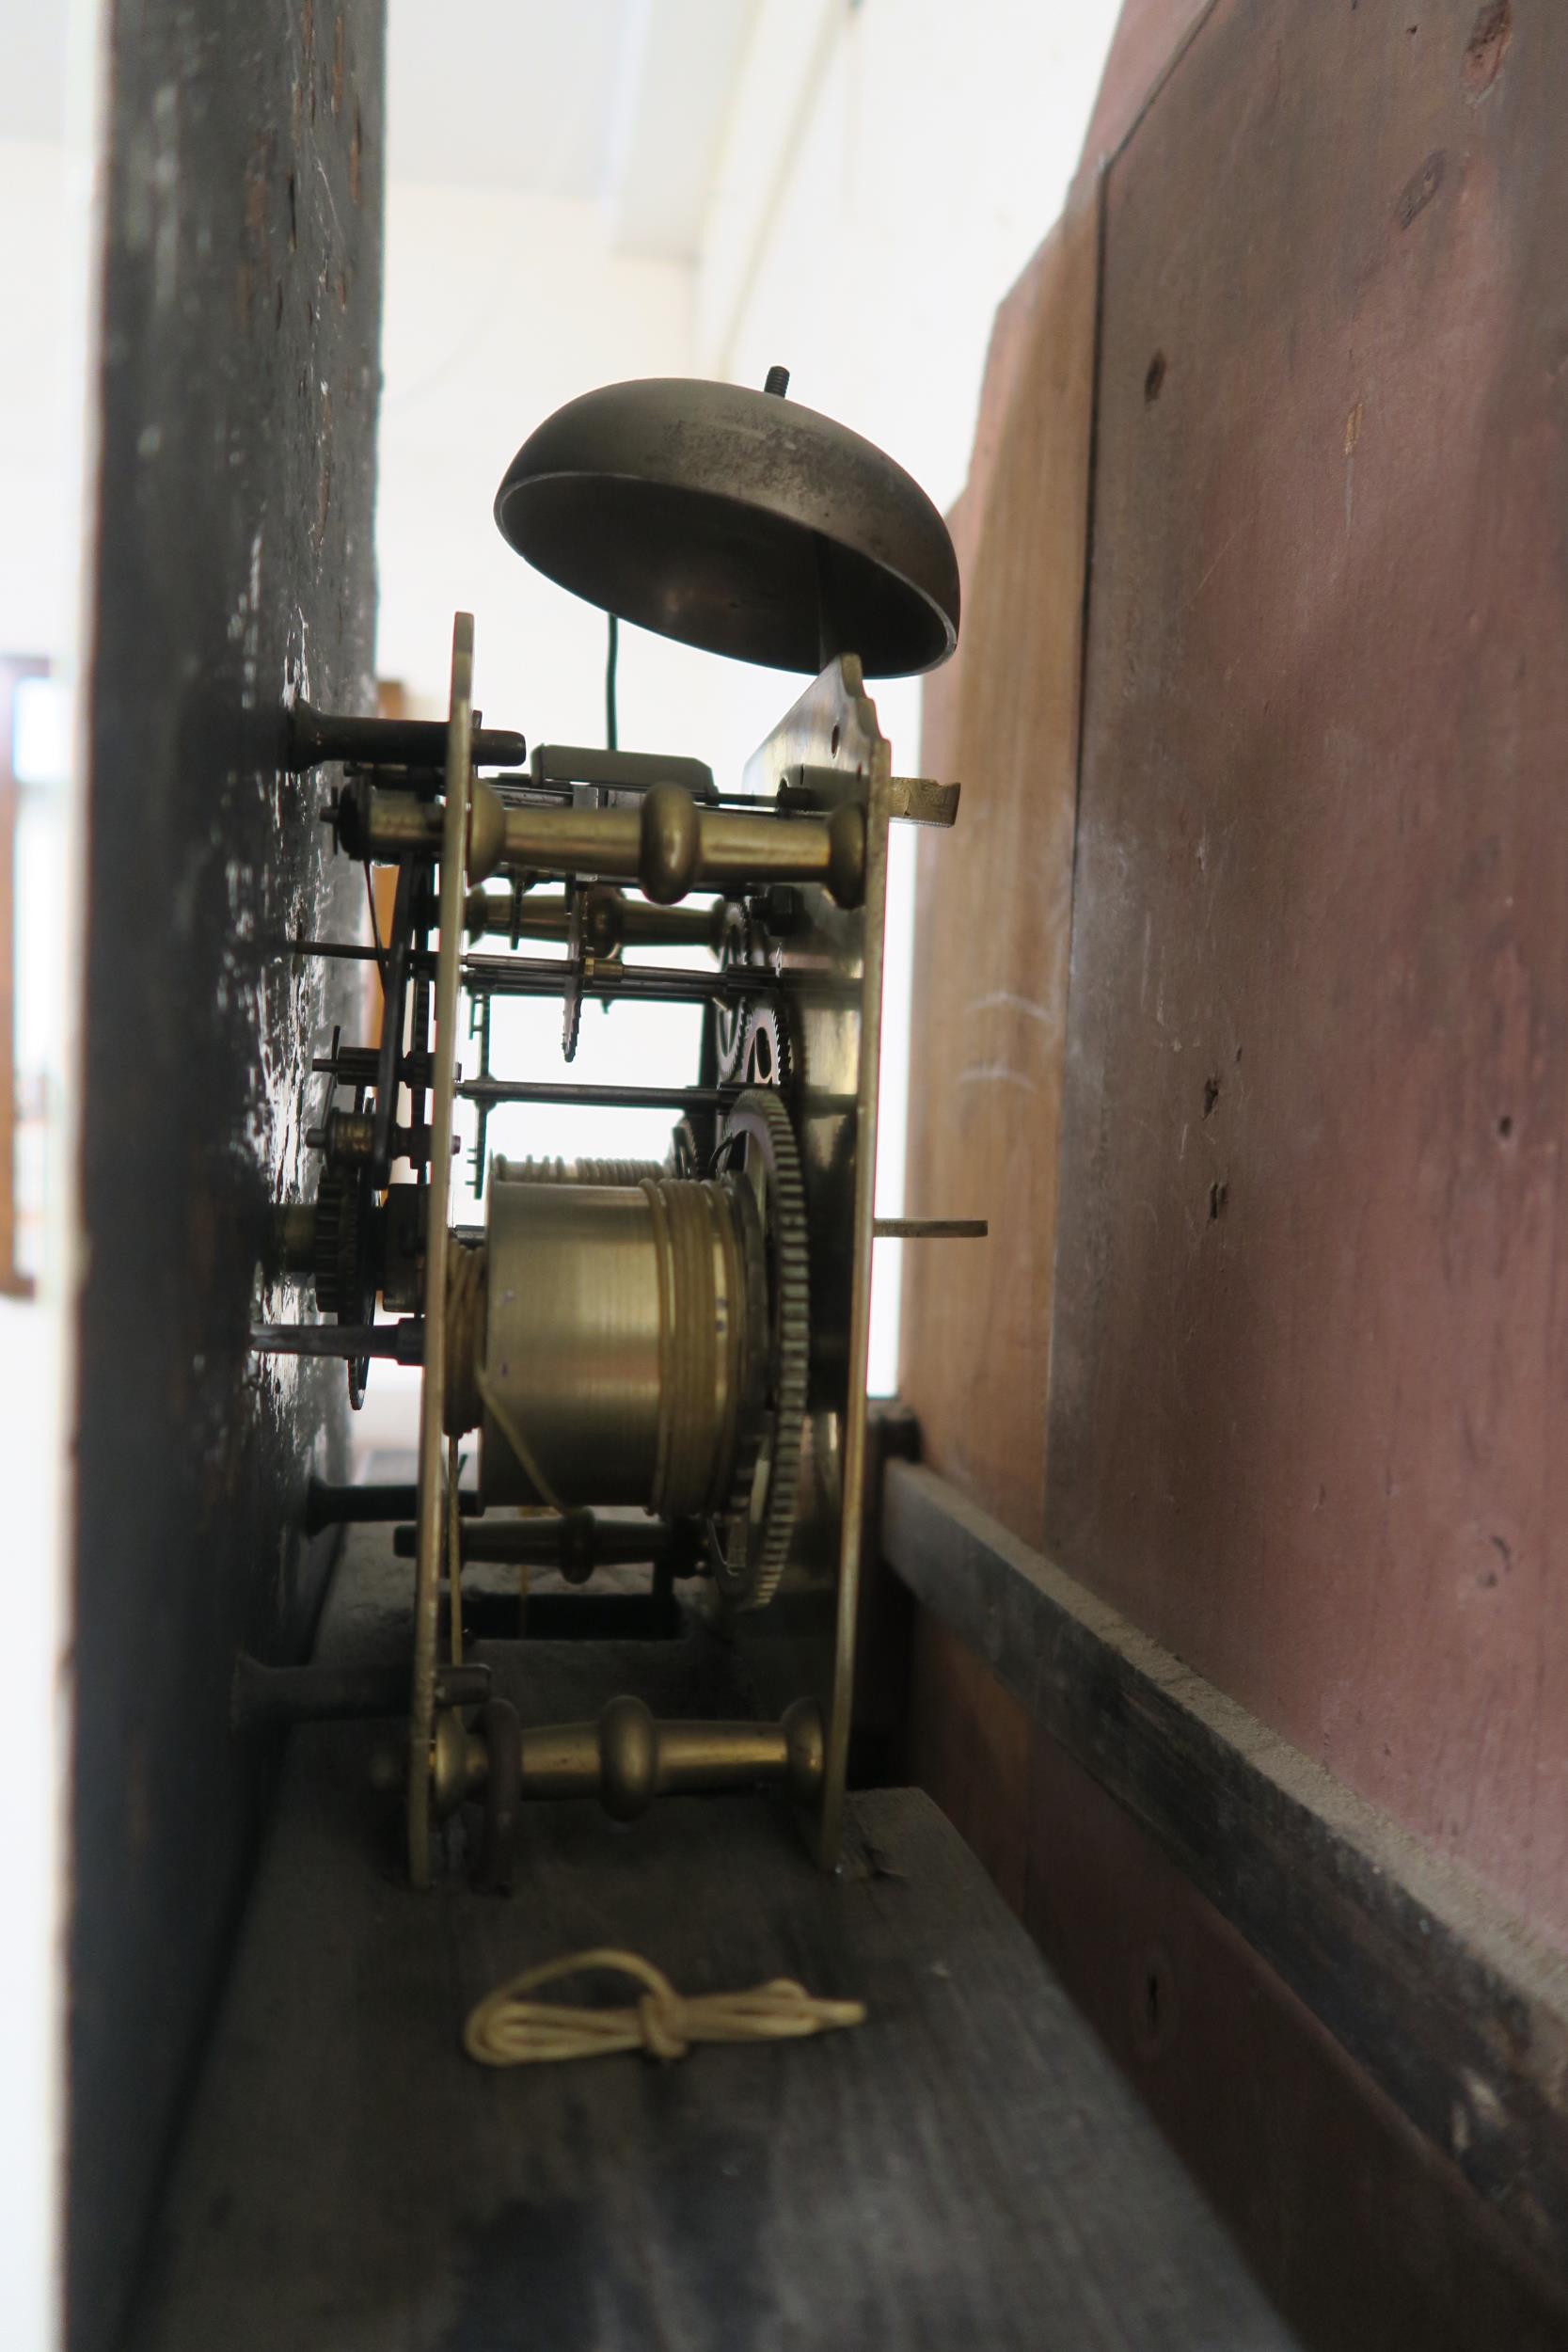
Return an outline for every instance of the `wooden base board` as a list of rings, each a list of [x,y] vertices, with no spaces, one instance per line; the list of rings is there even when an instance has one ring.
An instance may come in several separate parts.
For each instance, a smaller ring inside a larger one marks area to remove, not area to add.
[[[1568,2343],[1568,2318],[1558,2285],[1532,2265],[1486,2208],[1139,1824],[1045,1731],[959,1636],[917,1606],[912,1632],[911,1776],[937,1801],[979,1855],[1172,2144],[1215,2202],[1256,2271],[1305,2343],[1337,2352],[1475,2352],[1478,2346],[1553,2352]]]
[[[165,2217],[135,2343],[144,2352],[494,2352],[528,2342],[560,2352],[683,2348],[1053,2346],[1053,2352],[1281,2352],[1291,2343],[1204,2201],[974,1859],[930,1802],[912,1790],[861,1792],[851,1802],[848,1866],[834,1879],[814,1868],[787,1809],[755,1797],[668,1800],[628,1833],[587,1803],[530,1809],[517,1891],[508,1902],[473,1893],[456,1861],[428,1897],[402,1883],[392,1812],[368,1782],[376,1728],[337,1724],[293,1733],[280,1809]],[[604,1942],[632,1947],[690,1992],[744,1987],[781,1973],[869,2005],[866,2026],[786,2048],[705,2048],[673,2068],[628,2058],[495,2074],[472,2065],[458,2044],[467,2009],[500,1979],[535,1961]],[[736,1705],[723,1648],[696,1633],[682,1643],[482,1645],[531,1721],[590,1711],[632,1675],[658,1707]],[[321,1654],[381,1657],[396,1627],[391,1611],[355,1594],[352,1565],[335,1596]],[[362,1564],[375,1535],[358,1531],[349,1553]]]

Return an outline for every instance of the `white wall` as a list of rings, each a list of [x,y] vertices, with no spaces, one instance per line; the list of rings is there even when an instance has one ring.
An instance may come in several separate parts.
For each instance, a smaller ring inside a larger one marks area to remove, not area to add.
[[[452,612],[475,612],[479,693],[490,719],[544,739],[602,741],[604,618],[531,571],[501,540],[491,513],[500,478],[525,436],[561,403],[599,383],[629,375],[685,373],[690,360],[691,274],[681,264],[620,258],[598,205],[497,189],[436,187],[393,178],[388,193],[377,534],[379,586],[377,667],[433,707],[445,704]]]
[[[697,276],[696,352],[700,372],[755,382],[774,359],[794,367],[793,394],[828,410],[892,451],[945,509],[965,480],[983,363],[995,307],[1054,220],[1076,166],[1120,0],[765,0],[719,167]]]
[[[75,374],[85,288],[77,244],[80,175],[61,137],[45,140],[0,139],[0,281],[7,294],[0,311],[0,651],[62,660],[74,648],[79,568],[79,544],[62,509],[76,463],[84,416],[81,381]]]
[[[72,1203],[67,1187],[50,1183],[37,1296],[0,1300],[0,1557],[4,1565],[8,1742],[21,1766],[0,1782],[0,1851],[6,1854],[6,1932],[0,1944],[0,2342],[16,2352],[43,2352],[59,2338],[59,2185],[64,2072],[65,1775],[70,1736],[66,1486],[70,1435],[67,1404],[74,1273]],[[0,159],[0,652],[47,657],[72,697],[80,664],[79,630],[84,555],[82,482],[87,456],[88,329],[96,253],[91,210],[100,9],[97,0],[64,0],[6,31],[7,75]],[[46,918],[24,932],[29,967],[17,976],[29,1010],[24,1045],[31,1074],[47,1078],[42,1145],[51,1171],[70,1166],[74,1129],[73,1064],[79,955],[79,803],[71,779],[41,774],[28,822],[29,889],[44,897]]]

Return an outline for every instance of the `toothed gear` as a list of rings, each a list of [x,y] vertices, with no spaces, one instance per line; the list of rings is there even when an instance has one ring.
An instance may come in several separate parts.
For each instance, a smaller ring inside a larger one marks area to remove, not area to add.
[[[746,1017],[738,1075],[748,1087],[785,1087],[794,1075],[790,1041],[782,1007],[775,1002],[754,1003]]]
[[[733,1083],[742,1078],[746,1045],[746,1003],[742,997],[719,998],[713,1006],[713,1032],[720,1083]],[[756,932],[752,918],[743,904],[732,901],[725,907],[720,950],[721,967],[747,966],[755,961]]]
[[[362,1168],[348,1171],[323,1169],[315,1203],[314,1236],[315,1295],[318,1309],[348,1326],[367,1326],[374,1317],[375,1283],[371,1263],[369,1226],[372,1197]],[[351,1408],[357,1410],[363,1401],[369,1371],[368,1359],[346,1362]]]
[[[810,1360],[809,1261],[806,1207],[799,1148],[787,1108],[777,1090],[755,1089],[741,1094],[727,1115],[715,1160],[715,1172],[726,1173],[741,1140],[759,1151],[765,1181],[766,1241],[770,1294],[770,1353],[768,1436],[739,1466],[728,1511],[709,1521],[709,1549],[716,1584],[740,1610],[760,1610],[773,1597],[787,1564],[799,1497]],[[759,1512],[757,1491],[759,1470],[766,1469],[766,1486]]]
[[[360,1257],[360,1188],[356,1175],[326,1169],[321,1175],[315,1205],[314,1234],[314,1269],[316,1304],[322,1312],[341,1315],[358,1297]]]
[[[666,1172],[684,1179],[699,1179],[704,1173],[702,1155],[691,1120],[684,1117],[673,1130],[665,1166]]]

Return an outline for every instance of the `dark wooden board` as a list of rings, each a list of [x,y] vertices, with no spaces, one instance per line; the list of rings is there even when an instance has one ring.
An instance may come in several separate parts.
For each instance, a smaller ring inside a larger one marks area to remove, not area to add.
[[[165,2149],[208,2021],[257,1820],[257,1777],[230,1739],[227,1692],[237,1644],[279,1656],[308,1642],[327,1561],[297,1534],[306,1474],[341,1467],[346,1413],[339,1367],[261,1369],[246,1351],[250,1320],[287,1304],[257,1296],[271,1204],[298,1184],[322,1082],[307,1075],[335,1017],[321,979],[281,943],[356,920],[364,890],[350,869],[328,877],[317,787],[277,772],[286,692],[361,707],[370,691],[373,585],[372,504],[381,271],[382,8],[373,0],[124,0],[108,11],[89,699],[74,1514],[68,2302],[76,2352],[111,2344]]]
[[[919,1610],[915,1663],[920,1687],[940,1690],[941,1708],[918,1746],[922,1783],[984,1853],[1006,1842],[1009,1892],[1050,1963],[1215,2205],[1303,2344],[1329,2352],[1559,2351],[1568,2337],[1561,2279],[1544,2272],[1446,2156],[1422,2136],[1125,1807],[1106,1791],[938,1617]]]
[[[1560,533],[1567,495],[1568,11],[1515,0],[1390,7],[1220,0],[1108,170],[1083,755],[1050,1409],[1046,1550],[1245,1708],[1438,1851],[1453,1854],[1560,1945],[1568,1934],[1568,1259],[1560,1248],[1568,1128],[1568,930],[1561,921],[1562,748],[1568,738],[1568,592]]]
[[[1568,2274],[1568,1965],[1404,1834],[925,1468],[895,1462],[887,1469],[882,1517],[884,1554],[923,1602],[963,1638],[1036,1723],[1129,1811],[1435,2147],[1488,2199],[1544,2265]]]
[[[787,1809],[755,1797],[669,1801],[628,1834],[588,1804],[531,1809],[518,1891],[507,1902],[477,1896],[455,1872],[422,1899],[397,1878],[387,1803],[367,1782],[373,1729],[337,1726],[294,1734],[280,1811],[162,2227],[137,2352],[493,2352],[534,2343],[553,2352],[811,2346],[1051,2346],[1257,2352],[1290,2342],[1191,2184],[958,1836],[918,1792],[884,1790],[853,1798],[847,1867],[834,1880],[816,1871]],[[690,1991],[746,1985],[782,1972],[870,2004],[867,2026],[786,2049],[705,2049],[669,2071],[631,2058],[495,2075],[465,2059],[457,2037],[470,2003],[529,1962],[607,1940],[632,1946]],[[552,1709],[553,1645],[487,1651],[532,1716]],[[583,1658],[570,1697],[582,1705],[629,1664]]]

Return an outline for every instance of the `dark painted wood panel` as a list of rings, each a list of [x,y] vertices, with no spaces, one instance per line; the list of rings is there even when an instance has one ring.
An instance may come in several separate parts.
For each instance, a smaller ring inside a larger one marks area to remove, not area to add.
[[[913,1592],[983,1659],[1022,1711],[1124,1807],[1394,2102],[1412,2125],[1493,2204],[1540,2261],[1568,2277],[1568,2127],[1560,2094],[1568,2068],[1568,1966],[1449,1865],[1437,1862],[1409,1836],[926,1469],[899,1462],[888,1466],[882,1517],[885,1555]],[[957,1786],[969,1820],[968,1772],[995,1779],[994,1743],[975,1751],[974,1730],[957,1740],[916,1742],[969,1769]],[[1022,1800],[985,1827],[986,1851],[1014,1860],[1009,1821],[1031,1852],[1037,1824]],[[977,1725],[973,1671],[955,1694],[960,1716]],[[1016,1735],[1004,1753],[1018,1782]]]
[[[395,1807],[369,1784],[374,1728],[341,1724],[294,1734],[279,1813],[160,2237],[137,2352],[495,2351],[527,2341],[558,2352],[639,2352],[658,2344],[705,2352],[1053,2346],[1053,2352],[1285,2352],[1288,2337],[1203,2201],[961,1842],[917,1791],[886,1789],[851,1797],[844,1870],[816,1871],[787,1807],[751,1796],[664,1800],[628,1833],[587,1802],[527,1807],[517,1891],[509,1902],[470,1891],[455,1842],[449,1875],[429,1896],[409,1892],[395,1866]],[[782,1973],[869,2006],[865,2026],[785,2048],[704,2048],[672,2068],[628,2058],[490,2074],[462,2055],[460,2026],[472,2002],[528,1963],[609,1941],[644,1953],[686,1991],[742,1987]],[[481,1645],[527,1720],[549,1720],[599,1704],[629,1662],[591,1643]],[[380,1655],[407,1577],[367,1532],[335,1584],[324,1647],[338,1659]],[[702,1634],[645,1645],[639,1682],[657,1706],[700,1699],[735,1670],[734,1652]]]
[[[905,1248],[900,1393],[918,1414],[928,1457],[1037,1541],[1043,1505],[1044,1420],[1070,892],[1097,235],[1093,200],[1068,214],[1003,306],[992,339],[972,476],[954,519],[967,602],[959,654],[926,689],[922,760],[926,771],[963,783],[958,827],[922,845],[919,867],[907,1193],[912,1209],[986,1215],[990,1239],[958,1249]]]
[[[1041,1947],[1072,1992],[1304,2340],[1334,2352],[1557,2352],[1568,2340],[1561,2274],[1536,2265],[1259,1955],[1155,1847],[1137,1823],[1042,1730],[1033,1752],[1032,1864],[1026,1915]]]
[[[981,1659],[927,1607],[916,1605],[911,1632],[908,1741],[911,1777],[940,1802],[1014,1912],[1023,1914],[1030,1868],[1029,1788],[1035,1731],[1027,1705],[992,1675]]]
[[[1568,2339],[1560,2286],[1535,2270],[1483,2206],[1146,1833],[1041,1727],[958,1637],[923,1611],[918,1639],[942,1692],[941,1731],[921,1749],[922,1784],[982,1851],[1014,1847],[1026,1852],[1021,1909],[1037,1940],[1305,2342],[1328,2352],[1552,2351]],[[1019,1724],[1029,1765],[1021,1775],[997,1726]]]
[[[68,2291],[72,2345],[94,2352],[112,2343],[164,2150],[207,2022],[256,1820],[257,1776],[227,1720],[232,1657],[240,1641],[277,1656],[307,1639],[325,1563],[296,1534],[305,1474],[341,1462],[342,1373],[258,1368],[245,1343],[270,1207],[302,1174],[308,1057],[331,1020],[319,981],[279,952],[283,937],[356,916],[353,877],[328,887],[315,791],[277,772],[285,694],[296,689],[329,706],[368,701],[372,653],[374,443],[381,271],[382,11],[374,1],[122,0],[113,13],[109,65],[89,754],[77,1436]]]
[[[1567,738],[1568,144],[1561,135],[1568,13],[1455,0],[1407,9],[1223,0],[1190,44],[1108,175],[1090,607],[1050,1430],[1048,1549],[1249,1709],[1559,1936],[1568,1933],[1568,1296],[1560,1251],[1568,1071],[1568,931],[1561,921],[1562,749]]]

